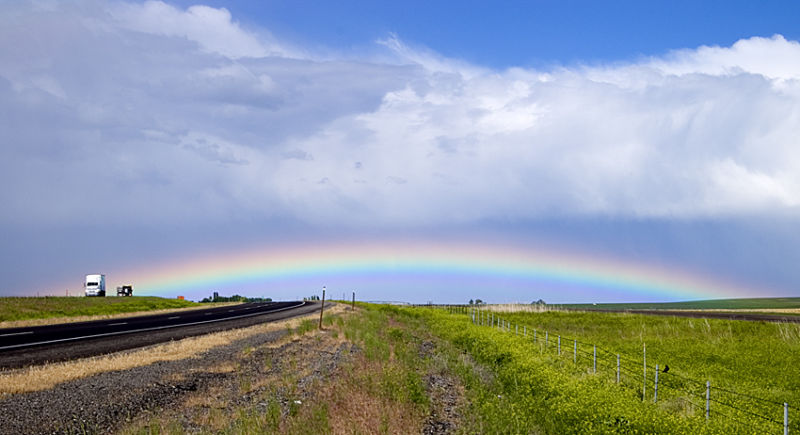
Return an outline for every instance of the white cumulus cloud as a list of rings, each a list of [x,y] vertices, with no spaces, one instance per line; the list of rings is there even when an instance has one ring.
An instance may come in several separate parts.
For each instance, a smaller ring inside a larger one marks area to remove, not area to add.
[[[379,43],[386,51],[380,61],[373,57],[312,57],[264,29],[244,29],[227,10],[198,5],[183,9],[160,2],[139,3],[58,2],[41,5],[12,2],[0,5],[0,40],[13,42],[0,45],[0,195],[6,224],[85,222],[87,197],[102,205],[90,215],[95,224],[120,219],[147,223],[271,218],[275,216],[314,223],[386,226],[446,225],[450,223],[536,219],[557,216],[588,216],[686,218],[764,214],[796,215],[800,201],[800,76],[800,43],[780,37],[743,39],[728,47],[683,48],[662,56],[606,65],[497,70],[445,57],[390,35]]]

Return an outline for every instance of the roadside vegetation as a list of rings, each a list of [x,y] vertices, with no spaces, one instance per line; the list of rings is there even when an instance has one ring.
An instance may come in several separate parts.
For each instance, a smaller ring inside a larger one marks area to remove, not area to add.
[[[5,322],[38,319],[63,318],[83,316],[99,316],[170,309],[176,309],[192,307],[202,307],[202,305],[191,301],[144,296],[122,297],[6,297],[0,298],[0,322]]]
[[[780,433],[783,429],[783,402],[792,405],[792,432],[799,429],[796,407],[800,404],[800,382],[794,369],[800,362],[800,325],[740,321],[693,319],[609,313],[585,313],[550,311],[535,313],[478,313],[477,318],[488,315],[501,318],[500,324],[507,327],[478,326],[468,314],[450,314],[442,310],[417,308],[435,334],[473,356],[477,362],[488,367],[496,377],[495,393],[471,401],[472,411],[484,425],[500,433],[523,433],[541,431],[547,433]],[[705,380],[711,383],[711,419],[705,420]],[[654,403],[655,364],[660,364],[660,385],[658,402]],[[616,353],[621,355],[621,384],[616,384]],[[643,346],[647,346],[647,384],[643,372]],[[597,371],[593,368],[593,344],[598,346]],[[575,338],[579,343],[577,363],[573,354]],[[561,338],[561,355],[557,350],[559,334]],[[662,371],[667,364],[670,368],[666,374]]]
[[[247,381],[237,390],[227,390],[213,398],[205,397],[199,410],[188,412],[186,408],[132,425],[126,433],[515,433],[661,433],[678,434],[781,433],[783,401],[800,405],[800,383],[792,368],[800,364],[800,325],[660,317],[627,314],[544,311],[507,313],[480,311],[474,323],[467,308],[456,314],[443,309],[360,304],[358,310],[325,317],[325,330],[320,332],[311,318],[294,326],[289,332],[306,352],[274,353],[266,362],[275,370],[268,376],[255,380],[244,370],[238,375]],[[347,356],[327,371],[319,368],[320,361],[344,348]],[[489,315],[502,318],[505,328],[479,325],[478,317]],[[713,384],[710,419],[705,419],[705,379]],[[654,403],[654,364],[661,364],[659,399]],[[642,346],[647,343],[647,381],[644,385]],[[621,355],[621,383],[616,383],[616,352]],[[592,360],[593,348],[587,342],[599,346],[596,372]],[[577,359],[573,355],[573,337],[580,342]],[[194,415],[195,423],[187,423],[183,415]],[[562,340],[560,356],[556,347],[559,334]],[[791,432],[800,429],[794,421]],[[186,406],[197,406],[190,398]],[[764,403],[749,397],[768,399]],[[242,404],[243,395],[251,398]]]
[[[190,395],[181,405],[138,418],[121,432],[127,434],[171,434],[194,433],[239,434],[262,433],[316,434],[335,433],[390,433],[395,434],[452,432],[461,425],[464,389],[454,371],[458,367],[468,371],[464,362],[468,357],[453,347],[432,337],[421,318],[383,306],[362,305],[355,312],[343,310],[341,304],[338,311],[324,317],[324,329],[320,332],[314,319],[306,319],[290,327],[285,342],[246,350],[236,357],[228,369],[236,380],[232,385]]]

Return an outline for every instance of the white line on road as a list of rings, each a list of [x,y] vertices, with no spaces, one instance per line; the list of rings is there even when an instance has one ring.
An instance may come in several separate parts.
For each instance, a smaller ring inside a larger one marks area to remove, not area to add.
[[[22,332],[12,333],[4,334],[0,334],[0,337],[11,336],[24,335],[33,334],[33,332],[31,331],[26,331]]]
[[[106,326],[116,326],[125,325],[129,322],[120,322],[118,323],[113,323]]]
[[[173,317],[169,317],[168,320],[171,320],[178,319],[181,317],[179,316],[171,316]]]

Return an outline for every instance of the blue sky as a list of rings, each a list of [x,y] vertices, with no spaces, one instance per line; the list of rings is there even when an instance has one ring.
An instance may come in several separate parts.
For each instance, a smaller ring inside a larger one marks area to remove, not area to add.
[[[656,265],[752,286],[755,296],[796,294],[800,278],[800,158],[797,135],[800,118],[800,36],[792,22],[800,7],[793,2],[502,2],[204,2],[10,2],[0,4],[0,234],[0,294],[62,293],[92,271],[106,271],[114,284],[113,274],[228,251],[314,240],[491,239]],[[497,295],[498,301],[544,299],[559,302],[582,302],[572,295],[540,288],[533,293]],[[431,288],[444,302],[461,300],[451,289]],[[374,289],[376,299],[398,299]]]
[[[342,51],[368,49],[375,40],[385,38],[388,33],[396,33],[409,42],[423,45],[444,55],[495,68],[630,60],[642,56],[658,55],[679,48],[692,48],[701,45],[731,45],[739,39],[777,34],[796,40],[798,35],[795,17],[800,16],[800,5],[790,1],[618,1],[608,2],[586,1],[515,1],[493,2],[471,0],[459,2],[414,0],[403,2],[346,1],[326,2],[301,0],[297,1],[211,1],[204,4],[228,8],[240,22],[247,26],[267,28],[283,37],[304,45],[333,47]],[[181,1],[176,3],[186,8],[197,2]]]

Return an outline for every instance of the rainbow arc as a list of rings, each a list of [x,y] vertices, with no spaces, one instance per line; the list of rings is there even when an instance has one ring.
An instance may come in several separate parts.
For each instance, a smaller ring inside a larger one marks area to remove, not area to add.
[[[262,285],[281,286],[295,281],[338,280],[415,286],[455,286],[469,282],[546,286],[553,285],[568,288],[584,288],[602,298],[603,293],[627,295],[631,298],[673,300],[744,297],[760,294],[753,290],[679,270],[572,253],[507,246],[470,243],[395,242],[385,243],[328,244],[299,246],[279,246],[242,253],[194,259],[158,267],[125,273],[131,282],[137,282],[137,294],[170,295],[197,290],[208,290],[219,286]]]

